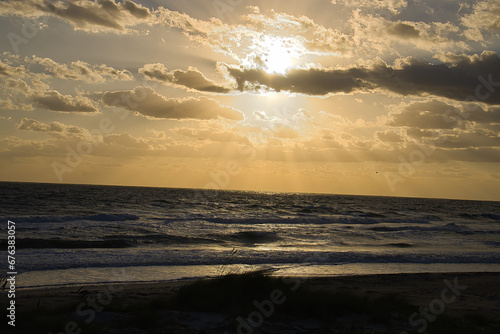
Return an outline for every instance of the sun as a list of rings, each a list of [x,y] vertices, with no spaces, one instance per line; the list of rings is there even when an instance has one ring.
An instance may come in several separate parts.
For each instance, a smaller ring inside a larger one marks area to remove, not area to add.
[[[272,74],[286,74],[289,70],[297,65],[303,52],[300,44],[292,38],[283,37],[271,35],[263,35],[254,39],[250,47],[251,53],[250,51],[242,64],[247,67],[261,69]]]
[[[265,70],[271,73],[285,74],[294,64],[294,57],[298,56],[294,50],[286,45],[285,41],[278,38],[271,38],[269,37],[265,39],[264,47],[265,46],[264,56],[265,56],[264,60]]]

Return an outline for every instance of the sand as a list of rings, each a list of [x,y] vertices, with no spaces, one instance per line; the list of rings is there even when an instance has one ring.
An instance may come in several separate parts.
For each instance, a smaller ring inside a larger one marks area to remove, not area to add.
[[[500,273],[450,273],[442,274],[431,273],[427,274],[403,274],[329,277],[289,278],[290,286],[299,285],[309,291],[336,292],[359,295],[372,299],[390,294],[403,297],[415,306],[416,312],[420,306],[433,311],[439,316],[444,315],[457,317],[472,313],[493,319],[500,319]],[[181,287],[192,282],[188,281],[174,281],[176,282],[115,284],[54,288],[18,289],[16,299],[18,315],[17,321],[19,325],[30,320],[21,318],[23,311],[33,310],[37,311],[58,308],[74,315],[79,310],[95,309],[94,316],[90,324],[106,325],[104,333],[149,333],[150,329],[141,328],[141,321],[135,321],[136,326],[132,328],[119,328],[118,324],[126,322],[132,306],[150,305],[153,300],[173,298]],[[262,316],[263,321],[256,326],[243,326],[237,322],[236,317],[216,312],[200,312],[188,310],[177,310],[167,306],[156,309],[154,320],[169,332],[196,333],[200,332],[211,333],[254,333],[321,332],[322,324],[316,319],[310,318],[287,320],[285,315],[276,319]],[[374,323],[365,315],[347,313],[336,318],[336,325],[343,324],[351,327],[358,322],[362,323],[367,332],[391,332],[388,326]],[[408,319],[397,319],[401,325],[413,330],[420,327],[405,325]],[[3,294],[2,299],[2,310],[6,299]],[[241,319],[247,319],[247,314],[242,314]],[[279,311],[280,305],[274,305],[275,309]],[[123,308],[121,312],[117,305]],[[60,332],[65,332],[63,327]]]

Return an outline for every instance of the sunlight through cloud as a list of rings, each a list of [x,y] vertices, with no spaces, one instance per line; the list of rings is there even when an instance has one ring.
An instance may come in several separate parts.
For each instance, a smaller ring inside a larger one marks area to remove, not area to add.
[[[284,74],[291,68],[298,65],[300,58],[305,54],[305,49],[300,42],[293,38],[287,38],[269,35],[264,35],[259,38],[255,38],[252,42],[253,43],[249,48],[251,51],[242,63],[243,67],[262,69],[269,73],[276,74]]]

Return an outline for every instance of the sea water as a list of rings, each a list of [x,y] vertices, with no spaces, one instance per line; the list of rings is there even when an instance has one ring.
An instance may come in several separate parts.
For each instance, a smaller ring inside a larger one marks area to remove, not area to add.
[[[271,269],[277,274],[312,276],[417,272],[500,271],[500,202],[313,194],[302,194],[184,189],[21,183],[2,182],[0,186],[1,247],[7,249],[7,220],[16,222],[16,246],[17,286],[24,287],[101,283],[116,281],[161,281],[213,276],[258,269]],[[0,264],[3,273],[7,271],[6,257]]]

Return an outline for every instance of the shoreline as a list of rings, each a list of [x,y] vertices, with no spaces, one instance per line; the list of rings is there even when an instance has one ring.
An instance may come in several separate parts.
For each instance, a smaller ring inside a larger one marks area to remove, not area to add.
[[[500,264],[467,263],[463,264],[423,264],[379,263],[327,265],[320,264],[303,266],[299,264],[294,263],[290,264],[266,265],[248,265],[242,264],[222,265],[225,270],[221,271],[221,265],[132,266],[122,267],[99,267],[77,268],[46,270],[26,272],[18,275],[16,285],[19,289],[56,288],[63,287],[100,285],[120,282],[133,284],[138,283],[160,283],[198,279],[205,279],[217,277],[225,273],[240,273],[271,268],[276,269],[275,276],[284,276],[323,277],[327,278],[332,277],[376,275],[391,274],[453,273],[488,272],[500,272]]]
[[[413,273],[356,275],[322,276],[286,276],[276,275],[271,277],[284,278],[291,280],[299,278],[301,286],[314,290],[333,291],[340,289],[348,293],[369,294],[373,296],[386,293],[405,293],[409,296],[418,300],[429,298],[435,294],[439,298],[440,288],[444,288],[443,279],[453,280],[456,276],[459,280],[464,280],[464,284],[468,286],[468,292],[463,295],[470,294],[470,291],[475,291],[481,294],[488,291],[493,294],[497,294],[500,301],[500,285],[496,285],[500,280],[500,272],[449,272],[441,273],[429,272],[427,273]],[[18,302],[23,303],[34,298],[70,298],[81,296],[76,292],[80,289],[95,292],[111,286],[120,291],[120,294],[126,294],[135,291],[141,296],[175,293],[182,286],[200,281],[215,280],[225,275],[213,277],[177,279],[165,281],[145,282],[109,282],[94,284],[74,284],[62,286],[20,287],[15,289],[19,292]],[[497,311],[500,318],[500,303]],[[487,285],[487,291],[483,289]]]

